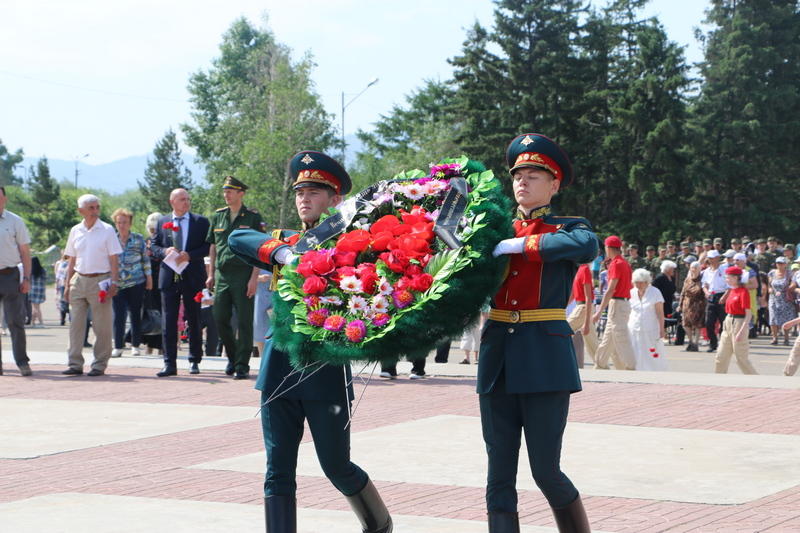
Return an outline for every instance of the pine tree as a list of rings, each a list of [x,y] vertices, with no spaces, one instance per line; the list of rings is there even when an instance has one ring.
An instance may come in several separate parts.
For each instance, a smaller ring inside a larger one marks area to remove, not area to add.
[[[17,185],[21,185],[21,180],[14,175],[14,168],[23,161],[24,154],[22,149],[19,149],[15,152],[11,154],[0,138],[0,186]]]
[[[154,159],[152,161],[148,158],[143,180],[138,182],[139,189],[152,210],[164,213],[170,212],[169,196],[171,191],[177,188],[184,188],[188,189],[192,187],[191,173],[189,169],[185,167],[175,133],[170,128],[161,140],[157,142],[153,152]]]
[[[35,167],[31,166],[29,170],[29,176],[26,186],[28,195],[21,198],[20,202],[24,208],[24,217],[31,232],[33,248],[44,249],[52,245],[65,241],[71,227],[77,220],[76,213],[61,196],[60,186],[51,175],[47,159],[41,158]]]
[[[712,0],[706,22],[714,27],[703,37],[705,45],[705,59],[700,65],[704,84],[692,110],[692,164],[690,172],[697,189],[698,199],[713,230],[721,235],[774,233],[781,227],[787,236],[796,234],[800,227],[795,208],[796,191],[800,170],[800,95],[797,89],[800,78],[800,11],[797,0]]]

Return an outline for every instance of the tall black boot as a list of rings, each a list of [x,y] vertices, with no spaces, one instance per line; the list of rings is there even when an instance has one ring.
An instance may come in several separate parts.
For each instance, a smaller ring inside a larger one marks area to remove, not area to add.
[[[287,496],[273,495],[264,498],[265,523],[266,533],[297,533],[296,518],[296,501],[294,496]]]
[[[590,527],[588,519],[579,494],[574,501],[566,507],[560,508],[552,508],[559,533],[590,533]]]
[[[362,529],[362,533],[391,533],[393,530],[393,524],[391,518],[387,509],[372,481],[368,479],[364,488],[357,494],[350,496],[346,496],[349,504],[361,523]]]
[[[489,533],[519,533],[520,531],[519,521],[517,512],[488,512],[488,521]]]

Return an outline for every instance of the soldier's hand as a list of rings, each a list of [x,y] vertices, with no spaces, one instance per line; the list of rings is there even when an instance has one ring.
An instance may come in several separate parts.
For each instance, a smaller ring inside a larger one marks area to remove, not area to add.
[[[518,237],[516,238],[506,239],[499,242],[493,250],[492,254],[495,258],[501,255],[515,254],[519,254],[524,251],[525,237]]]
[[[213,290],[214,289],[215,279],[214,281],[214,276],[209,276],[206,281],[205,285],[209,290]]]
[[[284,265],[292,263],[297,256],[293,253],[288,246],[279,249],[275,254],[275,261],[279,263]]]

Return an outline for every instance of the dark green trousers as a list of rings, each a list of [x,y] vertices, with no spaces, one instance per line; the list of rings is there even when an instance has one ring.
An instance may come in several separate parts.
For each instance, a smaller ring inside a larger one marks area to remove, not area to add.
[[[215,282],[215,288],[213,312],[219,335],[228,356],[234,364],[234,370],[238,372],[249,372],[249,363],[253,347],[253,325],[254,299],[246,296],[248,274],[247,279],[229,282],[224,280],[218,275]],[[231,314],[235,307],[237,318],[237,331],[235,332],[231,324]]]
[[[552,507],[556,508],[565,507],[574,501],[578,494],[577,490],[560,468],[561,445],[568,414],[570,394],[566,391],[522,394],[509,394],[505,392],[505,384],[502,376],[491,392],[481,395],[479,400],[483,435],[488,455],[488,471],[486,497],[488,512],[517,512],[516,482],[521,435],[524,429],[528,455],[534,480]]]
[[[345,427],[348,421],[347,406],[337,405],[328,401],[306,400],[295,398],[278,397],[262,408],[261,414],[263,435],[267,457],[267,470],[264,485],[265,496],[279,495],[294,496],[296,492],[296,471],[298,450],[304,431],[304,420],[308,421],[318,459],[325,475],[340,492],[347,496],[354,495],[363,489],[368,479],[367,474],[350,460],[350,429]],[[262,392],[261,399],[262,405],[270,396]]]

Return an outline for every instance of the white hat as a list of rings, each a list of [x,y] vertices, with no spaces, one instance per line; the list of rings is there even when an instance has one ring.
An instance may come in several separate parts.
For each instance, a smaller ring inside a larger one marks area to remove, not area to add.
[[[775,259],[776,264],[777,263],[788,263],[788,259],[784,256],[780,256]]]
[[[732,249],[728,249],[728,250],[724,252],[724,257],[728,258],[732,258],[735,256],[736,252]]]
[[[692,262],[696,261],[696,257],[692,255],[688,255],[684,257],[683,261],[687,263],[692,263]]]
[[[714,249],[710,250],[709,250],[706,255],[707,258],[718,258],[720,255],[718,251]]]
[[[736,253],[733,258],[737,261],[740,260],[746,261],[747,260],[747,256],[743,253]]]

